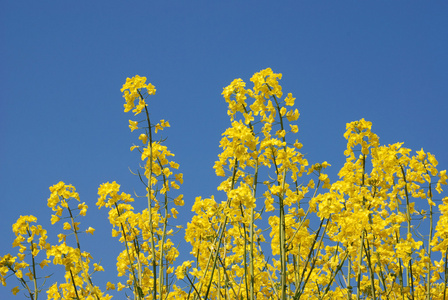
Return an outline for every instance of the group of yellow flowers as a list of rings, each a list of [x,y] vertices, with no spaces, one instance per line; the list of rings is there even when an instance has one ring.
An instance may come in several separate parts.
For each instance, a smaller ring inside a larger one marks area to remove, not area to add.
[[[144,115],[143,120],[129,122],[130,131],[140,130],[139,143],[130,148],[140,152],[143,165],[136,173],[143,184],[143,191],[137,201],[148,201],[143,211],[134,211],[132,196],[120,191],[120,185],[115,182],[102,183],[98,190],[98,208],[108,208],[113,237],[117,237],[123,248],[116,261],[118,281],[108,282],[101,289],[95,282],[94,272],[105,271],[88,252],[81,250],[79,235],[85,233],[94,234],[94,229],[81,227],[79,218],[86,215],[88,206],[82,202],[73,186],[60,182],[50,188],[49,206],[53,212],[51,223],[63,222],[63,233],[58,234],[58,245],[49,245],[46,232],[33,216],[21,216],[12,227],[16,237],[12,247],[18,247],[18,254],[0,257],[0,281],[5,286],[7,277],[15,277],[21,285],[12,289],[13,295],[23,291],[32,300],[42,293],[49,299],[110,299],[109,290],[121,291],[130,299],[446,299],[448,274],[448,198],[440,195],[448,177],[445,171],[438,171],[435,156],[422,150],[414,155],[400,143],[381,146],[378,136],[371,131],[372,124],[364,119],[347,124],[345,136],[347,140],[346,162],[339,172],[339,180],[332,182],[324,170],[331,166],[326,162],[310,164],[301,152],[302,144],[294,136],[298,131],[299,111],[294,108],[295,99],[290,92],[284,97],[279,81],[283,75],[266,69],[252,75],[252,89],[241,79],[235,80],[221,92],[227,104],[231,125],[222,135],[220,146],[222,150],[214,166],[217,175],[224,178],[218,188],[219,196],[206,198],[197,197],[192,207],[194,215],[186,227],[184,241],[191,245],[190,260],[178,262],[179,251],[172,239],[180,230],[169,221],[178,215],[176,207],[184,205],[183,196],[177,191],[183,182],[183,176],[162,138],[157,138],[157,133],[170,125],[166,120],[151,123],[146,98],[156,93],[155,87],[139,76],[127,79],[121,90],[126,101],[124,111]],[[64,265],[65,276],[48,286],[42,271],[51,265]]]

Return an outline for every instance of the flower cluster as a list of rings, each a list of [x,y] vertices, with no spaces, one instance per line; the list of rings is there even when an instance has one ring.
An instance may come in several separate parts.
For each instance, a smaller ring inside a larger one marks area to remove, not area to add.
[[[31,215],[27,215],[25,216],[20,216],[16,222],[12,227],[12,229],[16,236],[12,246],[19,248],[17,255],[15,256],[8,254],[0,258],[0,280],[3,285],[7,285],[5,280],[8,272],[12,272],[29,294],[36,294],[37,292],[36,272],[37,273],[36,267],[38,264],[42,268],[48,265],[49,261],[45,259],[38,259],[39,252],[48,250],[50,246],[47,242],[47,231],[40,225],[31,225],[37,222],[37,218]],[[18,286],[12,289],[13,294],[17,294],[20,290]],[[26,257],[31,257],[31,264],[27,262]]]
[[[120,185],[115,182],[102,184],[98,190],[99,199],[96,205],[100,208],[104,206],[109,208],[109,221],[113,227],[112,232],[112,237],[119,237],[119,241],[124,244],[124,248],[117,258],[117,269],[119,277],[126,276],[126,282],[117,282],[117,291],[128,287],[137,299],[142,299],[146,294],[156,300],[157,295],[168,295],[170,291],[170,278],[175,275],[173,265],[179,253],[173,242],[169,237],[174,235],[174,230],[169,228],[168,219],[177,217],[178,212],[176,207],[184,204],[183,195],[179,194],[175,197],[169,196],[183,184],[183,174],[176,171],[180,166],[171,159],[174,155],[163,143],[163,139],[155,140],[155,134],[167,127],[171,127],[169,123],[163,119],[157,124],[151,123],[145,98],[150,95],[154,95],[156,90],[152,84],[145,84],[147,78],[136,76],[127,79],[122,89],[126,102],[124,111],[127,112],[134,108],[135,115],[145,111],[146,119],[140,122],[129,120],[129,126],[131,130],[145,130],[139,137],[142,145],[132,145],[131,150],[137,149],[141,154],[141,159],[144,163],[141,171],[136,172],[145,186],[145,197],[147,201],[147,207],[140,212],[135,212],[132,203],[134,199],[128,194],[120,192]],[[171,296],[184,293],[176,286],[172,286],[175,291]],[[116,289],[115,284],[108,282],[108,289]],[[137,98],[139,102],[136,107],[134,103]]]
[[[58,237],[59,245],[50,245],[47,241],[47,231],[40,225],[30,225],[37,222],[37,218],[33,216],[21,216],[13,226],[13,232],[17,235],[12,247],[19,247],[19,252],[16,257],[9,254],[2,257],[0,265],[2,284],[6,284],[5,280],[8,270],[12,272],[19,280],[31,299],[37,299],[38,295],[43,289],[43,283],[39,286],[37,281],[49,276],[38,276],[37,264],[43,269],[50,264],[64,266],[65,274],[65,283],[53,283],[46,291],[48,299],[68,299],[72,298],[81,299],[110,299],[111,295],[105,295],[98,286],[93,286],[92,275],[97,271],[105,271],[102,267],[95,263],[93,272],[90,272],[90,263],[92,258],[89,252],[81,251],[78,235],[83,232],[80,228],[80,222],[74,221],[80,216],[85,216],[88,206],[84,203],[80,203],[74,208],[69,205],[74,200],[80,202],[79,196],[74,187],[63,182],[59,183],[50,187],[51,194],[46,204],[56,213],[51,217],[52,225],[64,219],[69,220],[64,223],[62,229],[69,232],[68,234],[60,233]],[[67,242],[67,235],[74,235],[76,242],[76,247],[70,246]],[[40,252],[44,252],[47,259],[37,260]],[[93,235],[94,229],[90,227],[84,231]],[[12,292],[16,294],[20,291],[19,287],[15,287]],[[30,257],[30,263],[26,262],[26,256]]]
[[[136,115],[142,112],[146,105],[145,101],[142,95],[142,89],[146,89],[148,95],[154,95],[156,91],[155,87],[151,84],[146,84],[146,77],[141,77],[137,75],[132,78],[127,78],[126,82],[123,86],[121,90],[125,94],[123,96],[127,102],[124,104],[125,112],[132,110]],[[138,99],[139,101],[137,105],[135,105],[135,100]]]
[[[214,166],[216,175],[223,178],[218,188],[220,194],[207,197],[196,197],[192,206],[193,217],[186,227],[183,241],[191,245],[190,258],[179,263],[176,234],[183,226],[172,226],[178,214],[178,207],[184,205],[183,195],[178,192],[184,178],[163,139],[156,136],[171,124],[163,119],[154,124],[150,120],[146,98],[156,93],[155,87],[139,76],[127,79],[121,90],[125,99],[124,111],[146,115],[142,121],[129,120],[129,129],[140,131],[139,143],[130,148],[139,152],[142,164],[135,174],[143,184],[142,191],[134,196],[121,191],[121,186],[114,181],[99,185],[97,207],[107,209],[113,237],[117,237],[122,249],[117,258],[117,274],[122,280],[105,283],[105,289],[122,291],[136,299],[433,299],[446,299],[448,278],[448,198],[440,195],[448,178],[445,170],[440,171],[434,155],[422,149],[414,153],[401,143],[381,145],[378,137],[372,130],[372,123],[363,119],[348,123],[344,136],[347,141],[345,165],[338,172],[339,179],[332,183],[327,173],[331,165],[327,161],[312,164],[305,158],[298,137],[299,110],[294,107],[296,98],[290,93],[284,94],[280,82],[282,76],[268,68],[252,75],[250,88],[242,79],[236,79],[223,89],[222,95],[227,103],[231,126],[223,132],[220,144],[221,151]],[[78,236],[82,233],[95,233],[92,227],[83,230],[79,218],[86,215],[88,205],[82,201],[73,186],[61,182],[49,188],[51,193],[47,203],[52,210],[51,223],[60,225],[64,233],[58,235],[58,245],[49,245],[46,232],[33,216],[21,216],[12,228],[16,236],[12,247],[18,247],[17,255],[7,254],[0,258],[0,282],[5,285],[8,276],[16,276],[28,297],[35,299],[44,288],[45,282],[39,285],[38,265],[43,268],[51,264],[65,266],[64,282],[51,284],[46,291],[48,299],[111,299],[93,281],[93,273],[104,270],[87,251],[82,251]],[[143,209],[138,209],[140,199],[145,199]],[[16,294],[22,289],[14,286],[11,293]]]

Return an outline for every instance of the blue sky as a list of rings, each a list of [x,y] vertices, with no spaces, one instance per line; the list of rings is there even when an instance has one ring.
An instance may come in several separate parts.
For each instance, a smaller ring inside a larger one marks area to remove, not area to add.
[[[221,179],[217,178],[212,167],[217,158],[220,135],[229,125],[222,89],[237,77],[248,82],[253,73],[268,67],[283,75],[282,83],[284,92],[292,92],[301,115],[299,122],[299,138],[310,162],[327,161],[333,165],[331,173],[335,175],[344,162],[345,141],[343,137],[346,123],[363,118],[373,122],[373,131],[379,135],[381,144],[404,142],[404,146],[416,150],[422,148],[436,155],[440,169],[448,168],[448,123],[446,119],[448,92],[448,3],[444,1],[163,1],[20,1],[0,1],[1,103],[0,183],[2,194],[0,256],[8,253],[14,237],[10,227],[20,215],[33,214],[52,234],[60,232],[50,225],[51,212],[46,205],[50,186],[61,180],[74,185],[90,209],[81,224],[97,228],[94,237],[84,237],[83,245],[115,275],[114,253],[122,249],[112,238],[106,212],[95,207],[98,186],[102,183],[116,180],[128,194],[143,188],[129,170],[138,168],[139,155],[128,150],[139,134],[129,132],[128,121],[133,115],[124,113],[120,89],[127,77],[144,76],[157,87],[157,94],[149,100],[151,118],[169,120],[172,126],[164,132],[167,145],[176,156],[185,180],[182,190],[186,203],[179,222],[185,225],[191,217],[190,208],[196,196],[222,196],[215,190]],[[8,295],[15,283],[11,279],[7,287],[0,287],[0,295]]]

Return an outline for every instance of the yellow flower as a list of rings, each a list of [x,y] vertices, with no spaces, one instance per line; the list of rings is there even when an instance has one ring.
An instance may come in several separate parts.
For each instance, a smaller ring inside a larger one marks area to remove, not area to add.
[[[161,121],[160,119],[160,125],[163,127],[170,127],[169,121],[165,121],[163,118]]]
[[[285,104],[288,106],[293,106],[294,104],[294,102],[296,98],[294,98],[292,97],[292,93],[288,93],[287,97],[283,100],[285,100]]]
[[[120,282],[118,282],[117,285],[117,291],[120,291],[127,286],[124,285]]]
[[[34,278],[32,273],[30,272],[29,272],[24,275],[28,276],[29,280],[32,281],[33,279]]]
[[[123,97],[125,98],[126,102],[124,105],[125,110],[123,111],[127,112],[132,109],[136,116],[138,114],[143,110],[146,105],[145,101],[142,98],[145,93],[141,90],[146,88],[148,95],[154,95],[156,91],[155,87],[150,83],[146,85],[146,77],[141,77],[137,75],[132,78],[127,78],[126,82],[120,91],[124,93]],[[137,98],[139,99],[139,103],[136,108],[134,103]]]
[[[281,138],[285,137],[286,133],[286,131],[284,130],[278,130],[276,133],[276,135],[280,138]]]
[[[176,218],[177,218],[178,211],[174,208],[171,208],[171,213],[175,219]]]
[[[297,125],[291,125],[290,123],[291,130],[293,133],[297,133],[298,131],[299,130]]]
[[[39,264],[42,269],[46,266],[47,266],[50,261],[48,260],[44,260],[46,259],[42,260],[43,261]]]
[[[107,282],[106,290],[115,290],[115,285],[113,283]]]
[[[65,235],[61,233],[59,234],[58,235],[58,240],[59,242],[64,241],[64,243],[66,239],[66,235]]]
[[[183,206],[184,205],[183,194],[180,195],[174,199],[174,201],[175,205],[179,206]]]
[[[140,134],[139,139],[143,142],[141,143],[146,144],[147,142],[147,135],[145,134]],[[131,151],[133,150],[132,148]]]
[[[60,299],[61,297],[61,296],[59,292],[57,283],[55,283],[48,289],[47,294],[48,294],[47,299]]]
[[[94,270],[97,271],[104,271],[104,268],[100,265],[96,263],[94,263]]]
[[[131,130],[131,132],[137,129],[138,129],[138,122],[136,121],[129,120],[129,127]]]
[[[135,114],[133,115],[136,115],[142,112],[142,111],[146,106],[146,102],[142,99],[140,97],[139,102],[138,104],[133,111]]]
[[[280,114],[281,116],[285,116],[285,115],[287,111],[286,107],[282,107],[280,110]]]
[[[86,233],[89,233],[93,235],[93,234],[95,230],[94,228],[90,227],[86,230]]]
[[[85,203],[85,202],[78,204],[78,209],[80,209],[79,215],[84,216],[86,215],[86,210],[87,212],[88,207]]]
[[[12,295],[17,295],[17,294],[20,290],[18,286],[15,287],[10,291],[14,294]]]
[[[51,223],[52,225],[59,221],[60,219],[60,217],[56,215],[52,215],[51,218]]]
[[[287,112],[286,116],[288,120],[288,121],[292,122],[290,121],[295,121],[299,118],[300,114],[298,110],[296,108],[293,112],[292,110]]]

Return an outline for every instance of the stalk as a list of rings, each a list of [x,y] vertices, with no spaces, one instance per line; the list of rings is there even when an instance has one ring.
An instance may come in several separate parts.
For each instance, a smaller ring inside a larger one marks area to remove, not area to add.
[[[282,184],[282,192],[279,196],[279,214],[280,222],[279,227],[280,248],[281,270],[281,299],[286,300],[286,281],[287,279],[286,250],[285,221],[284,205],[283,203],[285,191],[286,175],[287,169],[283,165]],[[272,95],[273,99],[275,100],[277,112],[279,116],[281,130],[284,130],[283,118],[280,111],[280,107],[276,96]],[[282,138],[283,143],[285,144],[283,148],[286,154],[286,139],[284,135]],[[276,169],[278,185],[280,183],[278,180],[279,175],[278,170],[276,164]],[[271,87],[267,84],[266,84],[270,91],[272,91]],[[275,161],[275,157],[273,157],[274,163]]]
[[[326,288],[323,296],[325,296],[328,292],[334,280],[339,272],[342,268],[344,264],[346,259],[347,259],[349,255],[348,251],[346,251],[346,253],[344,257],[337,267],[332,276],[329,283]]]
[[[213,274],[216,267],[217,260],[219,253],[219,249],[221,242],[227,223],[228,219],[228,215],[225,215],[224,221],[220,224],[219,235],[215,242],[215,246],[212,250],[216,251],[214,256],[213,258],[213,262],[210,279],[208,284],[207,286],[207,290],[205,295],[205,299],[207,299],[213,279]],[[232,179],[231,188],[232,190],[234,187],[235,183],[238,164],[238,161],[235,157],[235,162],[234,162]],[[209,259],[206,267],[206,271],[204,273],[203,278],[207,278],[206,277],[208,270],[210,261],[213,255],[213,253],[211,250]],[[201,289],[202,291],[203,282],[202,280],[198,289],[200,293]],[[228,200],[227,206],[230,206],[230,201]],[[197,299],[198,295],[196,295],[194,299]]]
[[[254,269],[254,234],[255,236],[254,227],[254,209],[252,206],[251,210],[250,215],[251,213],[250,220],[250,250],[249,254],[250,260],[250,291],[251,299],[253,300],[255,299],[254,290],[254,285],[255,277],[254,279],[255,274]],[[253,196],[255,199],[256,195],[256,191],[258,175],[258,159],[256,163],[255,170],[253,188]]]
[[[429,183],[429,191],[428,189],[429,197],[429,201],[428,199],[430,210],[430,230],[428,240],[428,251],[427,249],[428,254],[427,273],[427,289],[426,294],[427,292],[426,299],[430,300],[429,299],[431,298],[430,293],[430,286],[431,266],[431,249],[432,251],[430,244],[433,237],[433,209],[431,204],[433,195],[432,196],[432,191],[431,180]],[[427,169],[426,172],[429,177],[430,175]]]
[[[219,256],[218,258],[220,263],[222,267],[224,275],[226,278],[226,282],[225,280],[226,287],[229,286],[231,287],[229,288],[233,291],[235,298],[236,300],[237,298],[237,294],[235,290],[234,289],[232,284],[230,284],[230,279],[228,275],[224,264],[221,258]],[[219,268],[218,271],[219,273]],[[227,294],[227,289],[226,292]],[[218,284],[220,284],[219,282]]]
[[[168,215],[168,199],[167,192],[165,189],[165,206],[164,204],[165,212],[165,217],[164,222],[163,231],[161,239],[160,251],[159,268],[159,292],[161,297],[162,293],[163,289],[162,290],[163,282],[163,266],[164,248],[164,244],[166,240],[166,231],[168,219],[167,217]],[[164,175],[162,171],[163,177],[163,183],[164,187],[168,187],[168,184],[166,180],[165,173]],[[162,170],[163,170],[163,166],[160,160],[158,160],[158,162]]]
[[[371,292],[374,300],[375,298],[375,292],[374,275],[373,268],[371,262],[371,257],[369,244],[368,239],[366,240],[367,246],[362,245],[362,247],[365,250],[366,254],[367,263],[369,267],[371,284]],[[363,161],[362,159],[363,164],[362,183],[362,187],[366,186],[365,185],[365,179],[366,171],[365,166],[366,160],[366,156],[367,155],[363,154]],[[372,217],[370,213],[369,214],[369,222],[371,226],[372,224]],[[367,233],[365,229],[364,230],[363,240],[362,242],[364,245],[364,240]],[[363,197],[363,208],[365,208],[366,200],[364,196]],[[358,295],[360,294],[358,289]]]
[[[33,241],[33,239],[30,243],[30,247],[32,259],[33,278],[34,292],[34,294],[28,289],[29,290],[30,298],[33,300],[37,300],[38,298],[38,292],[36,276],[35,261],[33,253],[34,248]],[[30,237],[32,236],[29,229],[29,223],[26,224],[28,225],[27,230],[28,236]],[[26,285],[27,289],[28,287],[28,285]],[[34,295],[36,296],[34,298],[33,294]]]
[[[151,195],[152,190],[151,186],[153,171],[152,173],[153,167],[153,151],[152,142],[153,144],[151,124],[148,110],[146,105],[145,110],[148,126],[148,130],[149,136],[148,141],[150,153],[148,160],[149,160],[149,164],[147,196],[149,216],[149,224],[151,235],[151,249],[152,255],[153,277],[153,300],[157,299],[157,285],[156,278],[157,278],[156,255],[154,237],[154,233],[152,215],[152,200]],[[138,92],[142,100],[145,100],[139,90]]]
[[[365,251],[370,274],[371,287],[371,291],[373,296],[373,299],[376,299],[375,292],[376,291],[375,287],[374,276],[374,272],[371,261],[371,256],[369,242],[367,238],[366,241],[366,246],[364,246]]]
[[[71,269],[72,268],[69,268],[70,276],[72,281],[72,285],[73,285],[77,300],[78,299],[80,299],[79,295],[78,294],[77,288],[75,282],[73,273]],[[65,258],[65,255],[64,256]]]
[[[286,286],[287,274],[286,255],[287,257],[286,251],[286,247],[285,224],[285,219],[284,204],[283,204],[285,184],[286,178],[285,179],[286,173],[286,168],[283,172],[282,195],[279,196],[280,224],[279,228],[280,232],[279,236],[280,240],[280,245],[281,267],[281,286],[282,288],[281,299],[284,300],[286,299]]]
[[[445,249],[445,256],[444,273],[444,291],[443,295],[444,295],[443,299],[446,299],[446,294],[448,279],[448,266],[447,268],[448,260],[448,249]]]
[[[246,295],[246,298],[249,299],[249,290],[248,281],[247,281],[249,276],[248,272],[247,255],[247,233],[246,226],[244,222],[242,222],[243,231],[244,237],[244,254],[243,258],[244,272],[244,279]],[[244,221],[244,211],[243,206],[241,203],[240,206],[241,214]]]
[[[379,268],[379,279],[380,279],[382,283],[384,288],[384,292],[386,295],[386,299],[389,299],[389,293],[391,292],[390,290],[388,294],[387,291],[387,286],[385,280],[383,271],[381,262],[379,253],[377,252],[375,252],[377,257]]]
[[[411,221],[410,210],[409,195],[407,187],[407,181],[405,172],[404,168],[400,163],[400,166],[405,184],[404,189],[405,187],[406,202],[406,206],[407,226],[407,239],[408,237],[411,233]],[[408,283],[411,287],[411,298],[414,299],[414,289],[412,273],[412,266],[411,262],[412,260],[412,256],[411,256],[408,264],[407,273],[407,277]]]
[[[359,300],[361,295],[360,289],[361,279],[361,271],[362,259],[362,255],[364,244],[365,235],[365,231],[363,229],[360,246],[358,254],[358,260],[357,279],[357,299]]]
[[[124,227],[124,226],[120,221],[120,224],[124,240],[125,248],[126,246],[126,251],[128,258],[130,266],[130,269],[132,273],[134,288],[134,293],[137,293],[138,299],[142,298],[141,297],[141,290],[139,282],[136,278],[135,272],[133,267],[132,266],[132,262],[130,254],[129,249],[127,242],[127,236]],[[114,203],[115,207],[117,211],[118,216],[120,216],[120,212],[116,203]]]
[[[70,215],[72,226],[76,240],[77,246],[78,251],[79,249],[80,256],[79,258],[80,262],[81,263],[79,263],[85,276],[88,280],[87,284],[92,292],[94,292],[93,284],[91,279],[89,275],[85,269],[83,265],[83,262],[81,254],[81,250],[78,236],[78,232],[77,232],[75,223],[73,215],[69,206],[67,204],[67,209]],[[98,297],[95,293],[95,295],[98,300]]]
[[[250,213],[250,242],[249,256],[250,262],[250,294],[251,298],[249,299],[255,300],[254,284],[255,280],[254,261],[255,256],[254,255],[254,234],[255,236],[254,227],[254,209],[252,206]],[[257,156],[255,164],[254,176],[252,186],[252,195],[254,199],[256,199],[256,195],[258,176],[258,170],[259,166],[258,155]],[[249,126],[251,130],[253,135],[255,136],[254,126],[253,126],[252,122],[249,122]],[[248,113],[247,107],[243,105],[245,112]]]
[[[293,298],[295,300],[301,299],[300,298],[304,291],[307,283],[311,275],[315,265],[317,258],[318,252],[321,246],[326,229],[330,218],[328,218],[323,232],[320,238],[319,245],[316,249],[317,249],[317,252],[310,267],[310,269],[306,278],[301,288],[296,290],[296,292]],[[315,236],[312,246],[308,255],[307,261],[304,267],[301,277],[301,282],[303,280],[307,265],[311,259],[312,254],[314,250],[314,246],[319,236],[320,231],[323,227],[323,223],[325,219],[323,218],[321,221],[319,228]]]
[[[273,290],[273,292],[276,296],[276,298],[279,298],[279,294],[276,285],[275,285],[271,275],[269,272],[268,264],[269,263],[265,262],[265,269],[269,279],[269,281]],[[259,241],[257,241],[258,249],[261,255],[263,256],[264,255]]]
[[[228,216],[226,215],[224,220],[222,224],[221,223],[221,228],[219,236],[217,240],[214,259],[213,258],[213,263],[209,282],[208,284],[206,293],[204,298],[207,299],[213,279],[214,270],[215,270],[217,262],[217,259],[219,255],[219,250],[222,239],[222,238],[224,234],[228,219]],[[235,188],[234,187],[238,163],[237,159],[235,157],[235,162],[234,166],[232,182],[231,189]],[[228,206],[230,206],[230,202],[229,200]],[[204,278],[205,276],[207,274],[204,274]],[[202,282],[201,285],[202,287]]]
[[[352,289],[353,289],[351,285],[351,267],[352,263],[351,261],[351,257],[350,257],[348,262],[347,273],[347,281],[346,279],[347,285],[347,289],[348,291],[347,296],[348,294],[347,300],[350,300],[352,295]]]
[[[364,228],[363,228],[360,246],[358,254],[358,259],[357,280],[357,299],[359,300],[361,295],[360,282],[361,284],[361,269],[363,256],[363,252],[365,237],[366,232]],[[363,154],[362,159],[362,175],[361,190],[363,186],[364,188],[365,182],[365,166],[366,156],[367,155]],[[365,204],[366,200],[364,196],[363,197],[363,204],[362,206],[364,210],[365,208]]]
[[[251,292],[251,288],[249,288],[248,277],[250,280],[250,272],[248,275],[247,257],[246,252],[247,254],[247,237],[245,225],[243,226],[244,234],[244,255],[245,253],[243,260],[245,272],[244,278],[246,297],[246,299],[250,299],[249,296],[249,295]]]
[[[250,299],[255,299],[254,290],[254,275],[255,277],[254,268],[254,233],[254,210],[255,209],[251,208],[250,215],[250,224],[249,228],[250,234],[249,232],[250,244],[249,254],[250,264],[250,287],[249,285],[250,293]],[[259,168],[258,155],[255,164],[254,176],[252,186],[252,195],[256,200],[256,194],[258,175],[258,166]],[[253,126],[252,122],[249,122],[249,126],[253,135],[255,136],[254,126]],[[245,112],[248,113],[247,107],[244,105],[242,105]],[[246,254],[246,248],[245,251]],[[246,243],[246,238],[245,241]]]
[[[287,277],[286,270],[287,272],[286,261],[286,248],[285,225],[285,220],[283,198],[284,200],[284,192],[286,180],[285,175],[286,177],[286,169],[284,167],[282,177],[282,193],[278,196],[279,200],[279,233],[280,253],[281,271],[280,269],[281,278],[280,282],[281,286],[281,295],[280,300],[286,300],[286,281]],[[275,166],[277,177],[277,181],[280,185],[279,170],[274,154],[272,159]]]

